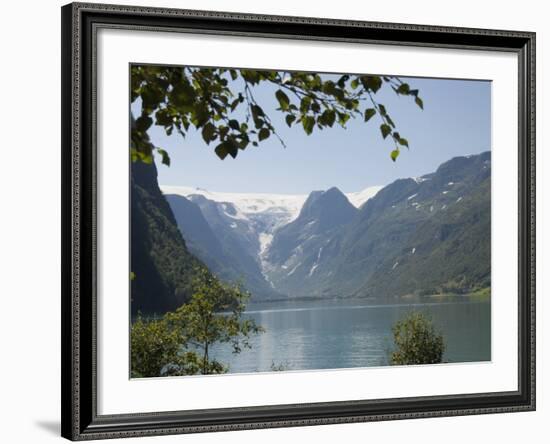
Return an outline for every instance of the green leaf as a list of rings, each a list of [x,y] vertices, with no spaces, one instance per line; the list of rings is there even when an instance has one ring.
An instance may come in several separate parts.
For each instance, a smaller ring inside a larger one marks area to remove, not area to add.
[[[130,272],[130,279],[131,281],[135,280],[136,274],[134,272]]]
[[[155,113],[156,124],[159,125],[167,127],[171,127],[173,123],[173,116],[169,113],[167,109],[160,109]]]
[[[207,105],[203,102],[202,104],[195,106],[193,110],[193,116],[192,121],[196,128],[200,128],[207,123],[210,117],[210,112]]]
[[[306,96],[302,98],[300,105],[300,110],[302,113],[306,113],[310,108],[312,100],[309,96]]]
[[[291,127],[292,123],[296,120],[296,116],[291,114],[287,114],[289,115],[286,115],[285,120],[288,126]]]
[[[240,129],[240,126],[238,121],[234,119],[230,120],[229,119],[228,126],[231,128],[237,131]]]
[[[152,154],[150,154],[140,153],[139,157],[142,162],[149,165],[152,164],[153,164],[153,158]]]
[[[157,152],[161,155],[162,159],[162,163],[168,166],[170,166],[170,158],[168,154],[165,150],[161,148],[157,148]]]
[[[240,139],[237,144],[238,144],[238,148],[242,150],[246,149],[246,148],[250,142],[250,140],[248,134],[242,134],[238,136]]]
[[[334,82],[330,81],[326,81],[323,85],[322,90],[325,94],[331,95],[334,95],[336,88]]]
[[[348,79],[349,81],[349,75],[344,75],[342,76],[341,76],[337,83],[340,88],[344,88],[345,86],[345,81],[346,83]]]
[[[208,122],[204,126],[201,133],[204,141],[208,144],[212,141],[216,139],[216,128],[212,123]]]
[[[153,121],[151,117],[147,115],[142,115],[135,121],[136,129],[139,131],[145,133],[150,126],[152,125]]]
[[[241,101],[240,98],[236,98],[235,101],[234,99],[230,105],[231,112],[232,110],[233,112]]]
[[[258,140],[261,141],[267,139],[270,135],[270,130],[264,127],[259,132],[258,136]]]
[[[385,106],[382,104],[377,105],[379,106],[380,112],[382,116],[386,116],[387,114],[387,112]]]
[[[382,79],[378,76],[362,76],[361,79],[363,86],[367,89],[371,90],[375,93],[379,90],[382,85]]]
[[[367,122],[376,114],[376,110],[373,108],[369,108],[365,110],[364,117],[364,121]]]
[[[264,114],[263,109],[259,106],[254,104],[251,108],[251,111],[254,119],[258,118],[256,117],[264,116]]]
[[[186,80],[185,81],[181,81],[176,84],[170,93],[170,101],[177,107],[182,107],[188,105],[192,106],[195,102],[197,92],[193,86]]]
[[[336,118],[336,114],[334,110],[332,109],[326,109],[322,114],[320,118],[320,123],[326,126],[332,127],[334,125]]]
[[[397,158],[399,155],[399,151],[400,150],[396,149],[392,151],[390,155],[392,160],[395,162]]]
[[[275,95],[279,103],[282,110],[284,111],[288,110],[290,102],[288,96],[280,89],[276,91]]]
[[[403,83],[398,87],[397,92],[400,94],[405,94],[403,95],[409,94],[410,90],[410,86],[406,83]]]
[[[223,160],[228,155],[228,151],[226,146],[225,143],[221,143],[215,148],[215,152],[218,156],[219,158]]]
[[[223,160],[228,154],[232,156],[234,159],[237,155],[238,149],[239,148],[229,141],[225,141],[218,145],[215,149],[216,154]]]
[[[305,116],[303,117],[302,118],[302,123],[304,130],[305,131],[308,136],[312,133],[314,125],[315,125],[315,121],[314,117],[310,116]]]
[[[139,160],[139,156],[137,151],[136,149],[132,147],[130,150],[131,160],[131,162],[137,162],[135,161]]]
[[[262,119],[258,118],[253,118],[254,124],[256,129],[260,129],[263,126],[264,122]]]
[[[137,149],[132,147],[131,150],[131,158],[132,162],[135,162],[140,161],[146,164],[152,164],[153,162],[153,158],[151,150],[142,151],[138,150]]]
[[[350,115],[346,113],[338,112],[338,120],[341,126],[344,126],[349,119],[350,119]]]
[[[256,129],[258,129],[262,127],[264,122],[262,118],[260,117],[264,116],[264,112],[263,112],[262,108],[257,105],[252,105],[251,108],[252,117],[255,125]]]
[[[391,128],[390,126],[386,124],[382,124],[380,127],[381,132],[384,139],[391,133]]]
[[[403,146],[406,146],[408,149],[409,145],[407,139],[399,137],[401,138],[398,139],[398,143]]]
[[[165,98],[165,93],[162,89],[153,87],[151,86],[145,85],[141,90],[142,106],[152,110],[156,108]]]
[[[415,102],[422,110],[423,108],[423,102],[421,98],[417,97],[415,98]]]

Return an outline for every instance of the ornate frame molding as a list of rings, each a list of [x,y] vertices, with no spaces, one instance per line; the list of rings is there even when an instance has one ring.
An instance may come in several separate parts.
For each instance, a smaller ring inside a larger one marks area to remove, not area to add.
[[[72,440],[80,440],[327,424],[524,411],[535,410],[535,33],[525,32],[295,17],[78,3],[62,7],[62,369],[62,436]],[[396,399],[380,401],[352,401],[291,405],[98,416],[95,360],[96,350],[96,200],[95,127],[96,117],[95,52],[96,32],[99,27],[179,32],[198,32],[230,35],[403,45],[515,52],[520,66],[519,79],[519,234],[519,372],[518,391],[512,392]]]

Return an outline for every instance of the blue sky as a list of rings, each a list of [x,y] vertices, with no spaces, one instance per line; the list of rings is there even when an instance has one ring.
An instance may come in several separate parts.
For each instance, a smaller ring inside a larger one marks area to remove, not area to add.
[[[162,128],[152,127],[149,132],[152,141],[169,152],[172,163],[169,168],[157,162],[160,184],[199,187],[214,191],[303,194],[336,186],[345,192],[358,191],[372,185],[385,185],[401,177],[415,177],[434,171],[441,163],[455,156],[474,154],[491,149],[491,83],[487,81],[411,78],[400,77],[419,91],[424,103],[424,111],[417,107],[410,97],[396,95],[387,85],[377,93],[377,100],[386,106],[401,135],[409,140],[410,150],[404,149],[395,164],[389,157],[394,143],[381,137],[377,116],[366,123],[361,119],[349,120],[346,130],[336,126],[307,136],[300,127],[287,128],[281,114],[275,110],[277,103],[272,86],[257,86],[254,90],[255,98],[269,115],[287,147],[283,147],[274,136],[264,141],[258,147],[250,147],[240,152],[235,160],[229,157],[222,161],[214,154],[214,145],[207,146],[198,133],[191,129],[185,139],[178,135],[166,136]]]

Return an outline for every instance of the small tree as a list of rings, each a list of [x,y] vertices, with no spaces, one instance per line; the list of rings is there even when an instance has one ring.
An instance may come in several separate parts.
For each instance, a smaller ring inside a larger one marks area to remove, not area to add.
[[[131,377],[156,377],[161,376],[195,374],[199,372],[199,357],[195,352],[183,350],[186,340],[181,331],[171,328],[165,318],[157,320],[145,320],[140,316],[133,324],[131,328]]]
[[[182,332],[188,345],[197,352],[200,357],[198,360],[199,374],[212,374],[223,373],[227,371],[227,366],[210,357],[211,346],[216,343],[228,343],[233,349],[233,353],[240,353],[242,349],[251,347],[249,340],[251,335],[263,332],[263,328],[250,319],[241,319],[250,295],[241,289],[240,285],[229,285],[221,282],[205,270],[200,269],[193,285],[193,294],[190,301],[180,307],[174,312],[166,315],[167,322],[176,330]]]
[[[442,358],[445,347],[442,335],[436,331],[433,324],[429,318],[419,312],[415,311],[408,314],[402,319],[397,322],[392,328],[395,348],[391,355],[391,361],[392,365],[434,364],[442,362]]]
[[[166,313],[163,318],[156,320],[145,320],[140,315],[131,328],[131,377],[149,377],[223,373],[227,371],[227,366],[210,357],[211,346],[215,343],[229,343],[235,353],[240,353],[243,348],[250,348],[249,340],[251,335],[263,332],[263,328],[251,320],[241,318],[250,295],[242,290],[239,285],[230,285],[222,283],[205,269],[197,269],[197,277],[193,284],[193,294],[190,301],[173,312]]]

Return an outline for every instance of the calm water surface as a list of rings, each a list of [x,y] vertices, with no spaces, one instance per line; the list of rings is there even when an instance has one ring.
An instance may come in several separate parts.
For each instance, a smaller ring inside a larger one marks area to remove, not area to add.
[[[285,370],[328,369],[387,365],[392,343],[391,326],[411,310],[418,310],[428,314],[443,334],[446,344],[444,362],[491,361],[491,324],[490,301],[481,302],[461,297],[446,302],[430,301],[402,302],[394,304],[359,301],[330,301],[282,302],[250,304],[244,316],[253,319],[267,331],[251,339],[252,349],[245,349],[239,354],[233,354],[229,346],[225,345],[215,347],[211,356],[230,366],[229,373],[272,371],[272,366],[283,366]]]

